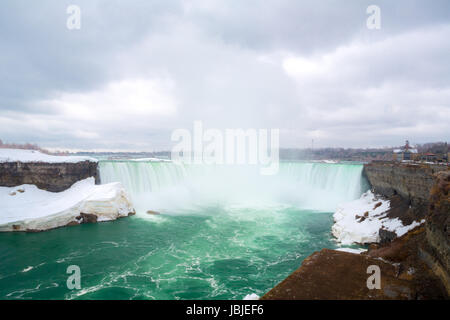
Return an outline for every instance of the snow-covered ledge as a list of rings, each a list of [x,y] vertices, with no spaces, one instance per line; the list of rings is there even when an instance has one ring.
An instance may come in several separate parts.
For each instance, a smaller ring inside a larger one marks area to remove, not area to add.
[[[69,225],[75,225],[88,222],[95,222],[108,221],[134,214],[135,211],[121,183],[113,183],[102,185],[95,185],[95,178],[88,178],[74,184],[71,188],[59,193],[54,193],[42,190],[33,185],[23,185],[15,187],[0,187],[0,231],[41,231]]]
[[[355,243],[360,244],[375,243],[380,242],[379,230],[382,229],[395,233],[399,237],[416,227],[425,222],[425,220],[419,221],[406,226],[397,218],[392,219],[387,216],[387,212],[390,208],[390,201],[382,199],[376,196],[370,190],[360,197],[362,198],[340,205],[333,216],[335,223],[332,228],[332,233],[342,245],[349,245]]]
[[[92,162],[98,162],[98,160],[91,157],[81,156],[57,156],[45,154],[39,151],[35,150],[9,149],[0,148],[0,163],[12,162],[31,163],[35,162],[50,163],[75,163],[87,161]]]
[[[7,149],[0,148],[0,186],[7,187],[13,187],[26,184],[35,185],[40,189],[55,192],[59,192],[67,190],[75,183],[89,177],[96,177],[99,184],[98,169],[98,161],[90,157],[68,156],[60,156],[48,155],[35,150]]]

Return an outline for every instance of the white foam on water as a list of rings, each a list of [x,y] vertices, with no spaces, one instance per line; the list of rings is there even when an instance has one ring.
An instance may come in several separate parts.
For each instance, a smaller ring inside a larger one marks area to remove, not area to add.
[[[260,298],[257,294],[251,293],[253,294],[249,294],[244,297],[243,300],[259,300]]]

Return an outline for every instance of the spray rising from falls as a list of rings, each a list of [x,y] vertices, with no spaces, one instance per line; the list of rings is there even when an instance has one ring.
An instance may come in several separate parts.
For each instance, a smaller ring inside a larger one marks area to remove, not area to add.
[[[121,181],[129,193],[138,212],[153,210],[170,213],[186,210],[192,211],[199,207],[224,206],[233,206],[264,207],[285,205],[321,211],[333,212],[338,204],[358,198],[362,193],[368,189],[367,183],[362,176],[363,166],[358,164],[336,164],[295,162],[281,163],[278,174],[270,176],[260,175],[258,166],[198,165],[185,165],[168,162],[136,161],[100,161],[100,176],[102,183]]]

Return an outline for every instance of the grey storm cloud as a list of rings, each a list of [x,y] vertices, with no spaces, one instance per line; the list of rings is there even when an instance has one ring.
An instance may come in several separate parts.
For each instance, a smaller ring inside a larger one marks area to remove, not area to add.
[[[286,1],[210,1],[107,1],[5,0],[0,7],[0,139],[12,142],[35,142],[51,148],[153,150],[170,149],[172,129],[191,128],[194,120],[201,120],[207,128],[281,128],[280,144],[285,147],[308,147],[312,138],[317,146],[367,147],[399,144],[407,138],[414,142],[449,140],[450,102],[450,3],[446,1]],[[366,28],[367,8],[372,3],[381,8],[381,30],[370,30]],[[68,30],[66,9],[73,3],[81,8],[81,30]]]

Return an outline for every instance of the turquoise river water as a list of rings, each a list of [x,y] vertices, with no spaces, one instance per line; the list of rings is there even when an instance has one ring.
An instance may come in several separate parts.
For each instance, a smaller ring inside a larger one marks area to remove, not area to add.
[[[249,294],[262,295],[294,271],[308,255],[323,248],[337,248],[330,231],[333,221],[332,214],[338,204],[358,198],[367,188],[360,164],[281,163],[279,174],[272,176],[261,176],[257,168],[246,166],[221,166],[179,165],[168,162],[130,161],[100,161],[100,174],[102,183],[122,181],[138,213],[134,216],[110,222],[62,228],[40,233],[0,233],[0,299],[242,299]],[[67,267],[75,264],[81,269],[81,290],[69,290],[66,285]],[[147,215],[146,210],[159,211],[161,215]]]

